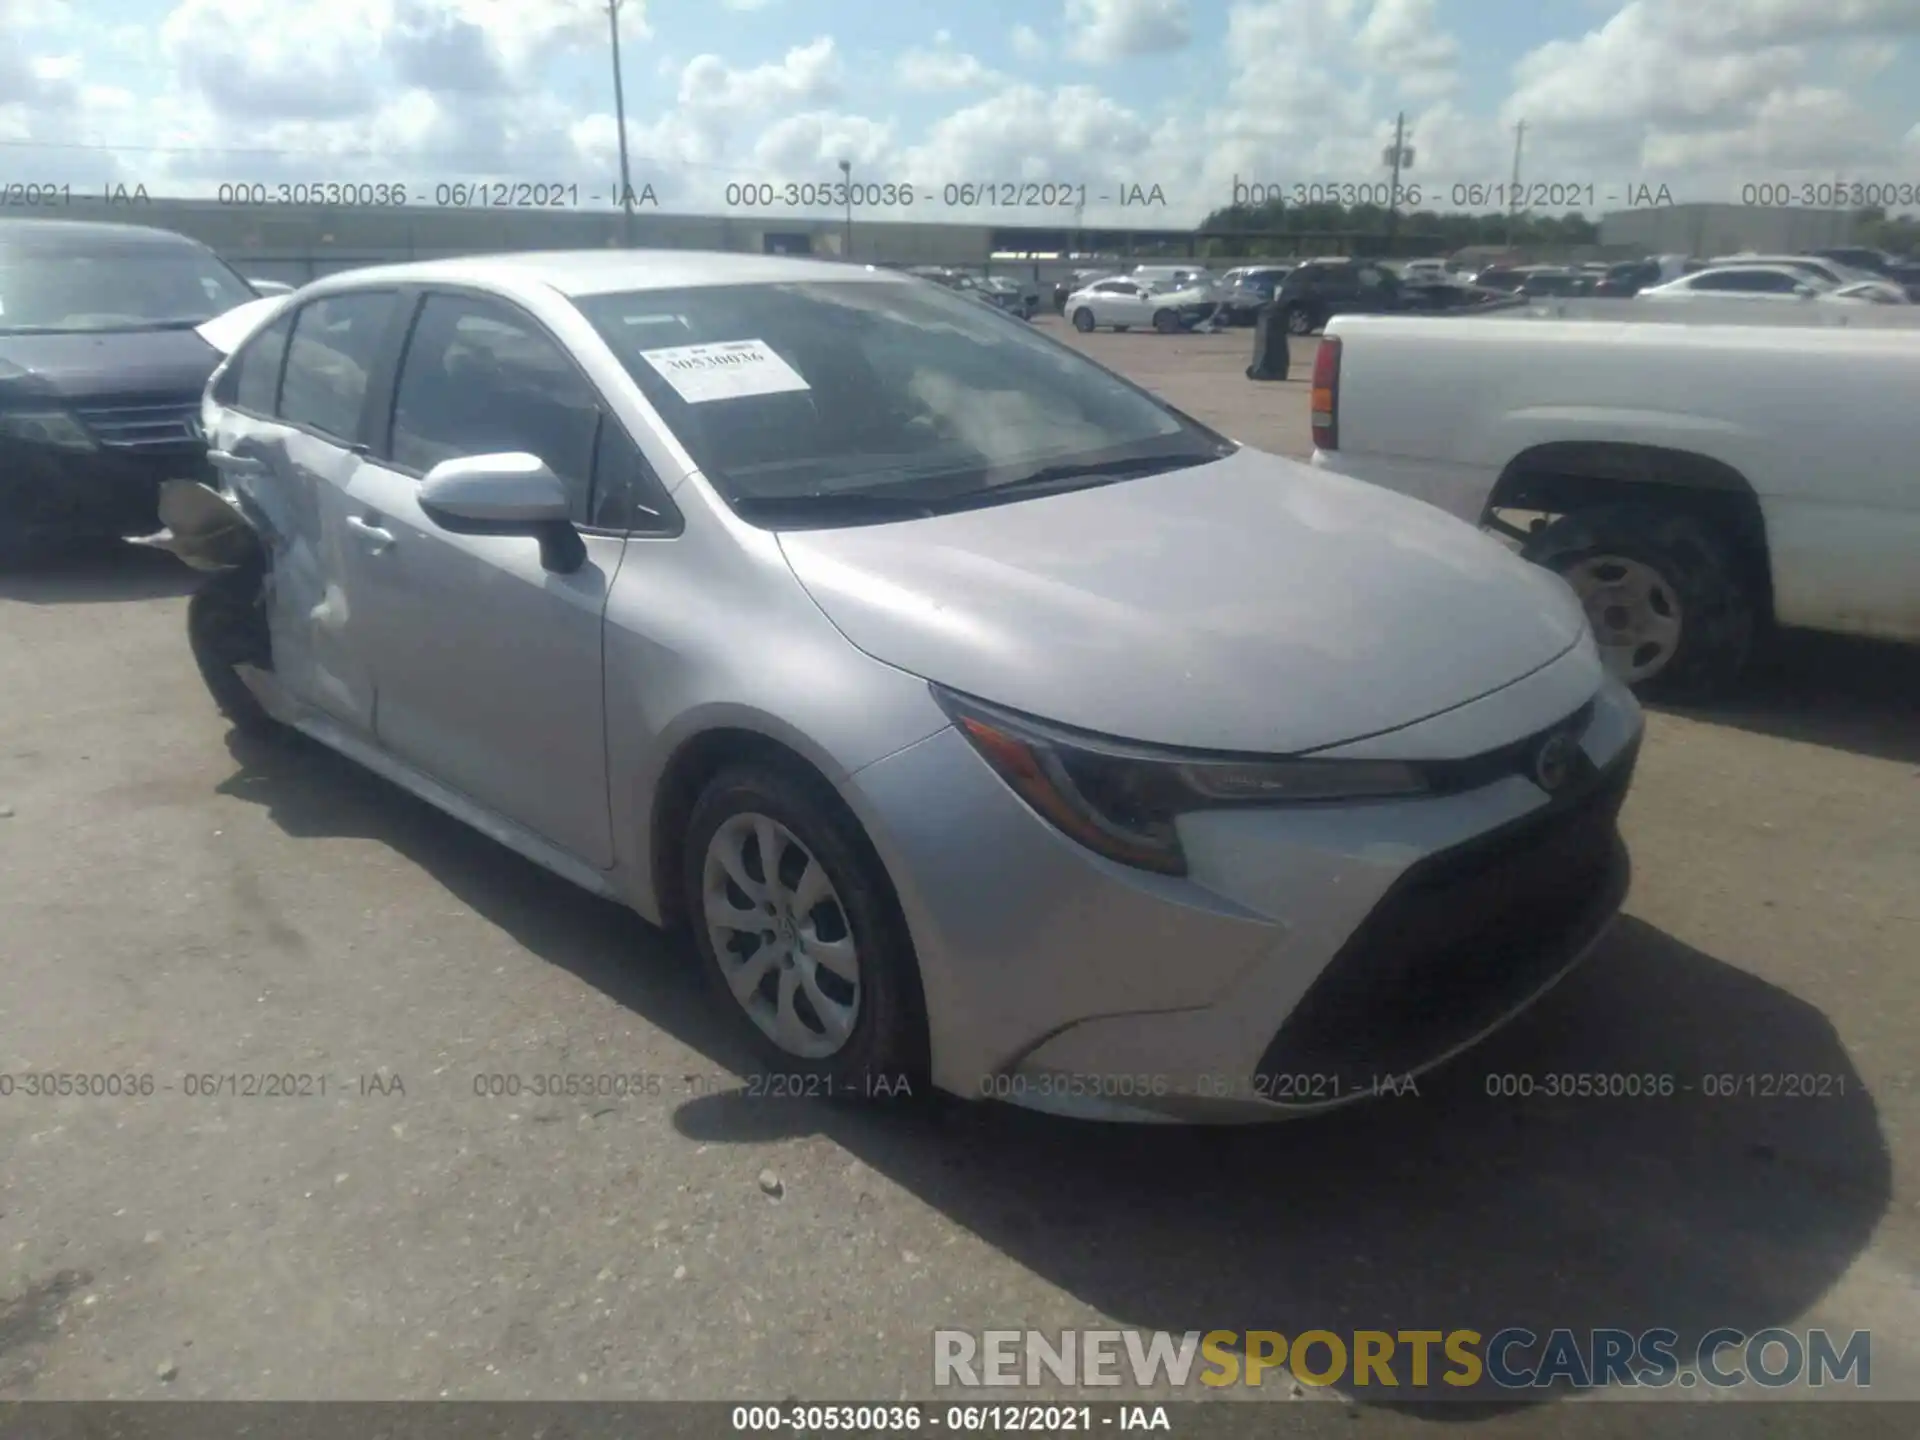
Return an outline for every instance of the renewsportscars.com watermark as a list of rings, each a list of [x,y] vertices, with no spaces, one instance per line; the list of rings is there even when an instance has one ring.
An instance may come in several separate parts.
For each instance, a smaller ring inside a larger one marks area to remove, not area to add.
[[[1704,1386],[1711,1389],[1851,1386],[1864,1391],[1871,1385],[1871,1332],[1714,1329],[1687,1348],[1673,1329],[1555,1329],[1544,1334],[1515,1326],[1486,1335],[1474,1330],[1310,1330],[1291,1336],[1274,1331],[1147,1332],[1136,1330],[938,1330],[933,1333],[934,1387],[1133,1387],[1140,1390],[1260,1386],[1267,1380],[1352,1389],[1446,1386],[1464,1389],[1490,1384],[1501,1389]]]

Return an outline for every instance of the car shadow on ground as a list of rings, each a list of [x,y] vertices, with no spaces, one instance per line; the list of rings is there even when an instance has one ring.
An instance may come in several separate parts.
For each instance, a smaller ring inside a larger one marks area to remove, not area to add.
[[[201,577],[169,552],[149,545],[110,541],[53,548],[25,560],[0,563],[0,600],[40,605],[65,605],[108,602],[115,603],[182,596],[192,592]]]
[[[1758,658],[1737,691],[1709,708],[1666,707],[1674,713],[1745,730],[1920,766],[1920,647],[1809,633],[1793,633],[1781,636]]]
[[[1891,1166],[1876,1107],[1828,1020],[1813,1005],[1631,917],[1622,920],[1589,963],[1501,1035],[1406,1095],[1288,1124],[1219,1131],[1071,1123],[1001,1107],[887,1102],[842,1106],[710,1094],[677,1107],[675,1127],[701,1143],[755,1143],[820,1134],[1050,1283],[1122,1325],[1158,1330],[1433,1330],[1674,1329],[1680,1354],[1710,1328],[1790,1325],[1847,1271],[1890,1204]],[[364,835],[391,845],[541,959],[567,969],[719,1066],[742,1074],[752,1067],[727,1019],[711,1009],[691,951],[613,904],[593,899],[345,761],[302,742],[263,743],[231,739],[241,769],[221,790],[260,805],[292,836]],[[1442,1362],[1419,1391],[1400,1356],[1397,1388],[1360,1392],[1359,1403],[1397,1408],[1437,1398],[1455,1403],[1420,1407],[1429,1418],[1465,1420],[1555,1396],[1441,1385]],[[1547,1099],[1554,1076],[1583,1076],[1638,1095]],[[1818,1098],[1763,1098],[1756,1076],[1813,1076]]]

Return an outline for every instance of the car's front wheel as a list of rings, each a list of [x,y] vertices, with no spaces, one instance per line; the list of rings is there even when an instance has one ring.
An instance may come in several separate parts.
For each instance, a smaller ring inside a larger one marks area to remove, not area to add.
[[[1295,335],[1309,335],[1316,329],[1316,317],[1309,308],[1302,306],[1289,306],[1284,313],[1285,325],[1288,332]]]
[[[266,618],[260,603],[259,580],[244,570],[215,576],[189,599],[187,615],[189,645],[202,679],[217,708],[237,732],[257,736],[277,735],[282,730],[249,688],[238,669],[243,663],[262,670],[271,668],[271,643]]]
[[[1180,327],[1178,318],[1174,313],[1168,310],[1160,310],[1155,312],[1152,318],[1152,326],[1158,333],[1169,334],[1177,332]]]
[[[1083,307],[1074,312],[1072,322],[1076,330],[1082,333],[1089,333],[1095,329],[1096,322],[1093,314],[1090,309]]]
[[[882,865],[853,816],[826,784],[767,764],[745,764],[722,771],[703,791],[690,816],[682,881],[685,908],[712,987],[771,1071],[809,1076],[822,1097],[922,1094],[928,1047],[924,1002],[911,938]]]

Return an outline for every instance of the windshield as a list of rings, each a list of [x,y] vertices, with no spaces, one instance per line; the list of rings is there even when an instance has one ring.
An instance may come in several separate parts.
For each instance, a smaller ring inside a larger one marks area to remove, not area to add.
[[[256,297],[250,286],[212,254],[189,245],[140,244],[76,247],[70,241],[59,249],[12,247],[0,251],[0,334],[100,332],[192,327]]]
[[[790,511],[854,495],[896,504],[983,500],[999,487],[1062,467],[1111,466],[1110,479],[1215,459],[1232,445],[1136,388],[1010,317],[931,286],[833,281],[652,291],[589,297],[576,302],[704,472],[733,505],[774,500]]]

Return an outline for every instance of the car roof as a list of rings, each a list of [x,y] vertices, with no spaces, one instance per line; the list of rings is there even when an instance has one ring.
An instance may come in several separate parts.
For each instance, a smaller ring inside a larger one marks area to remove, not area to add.
[[[108,222],[0,217],[0,247],[16,241],[37,244],[48,242],[91,242],[119,245],[149,245],[155,248],[178,248],[207,249],[201,242],[182,234],[149,226]]]
[[[796,257],[690,250],[614,249],[507,253],[375,266],[347,271],[313,283],[311,291],[399,284],[475,285],[509,291],[543,287],[571,298],[626,292],[717,286],[837,281],[912,285],[918,278],[874,266]]]
[[[1715,262],[1702,269],[1676,279],[1681,280],[1693,280],[1705,275],[1720,273],[1731,270],[1750,270],[1785,275],[1804,281],[1806,277],[1793,267],[1781,263],[1758,261]]]
[[[1739,254],[1716,257],[1710,262],[1717,266],[1758,264],[1790,268],[1812,265],[1824,268],[1848,268],[1827,256],[1770,253],[1765,254]]]

